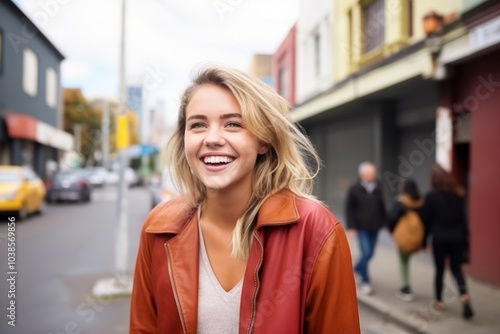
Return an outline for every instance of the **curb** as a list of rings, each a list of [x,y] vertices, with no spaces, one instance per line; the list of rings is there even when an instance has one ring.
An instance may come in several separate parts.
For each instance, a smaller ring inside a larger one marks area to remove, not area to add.
[[[410,321],[411,315],[404,315],[398,312],[394,312],[392,307],[386,303],[382,302],[376,298],[370,296],[360,295],[359,296],[359,292],[357,298],[359,303],[381,314],[384,318],[384,319],[395,323],[400,326],[405,328],[413,333],[424,334],[434,334],[421,328],[414,324]]]

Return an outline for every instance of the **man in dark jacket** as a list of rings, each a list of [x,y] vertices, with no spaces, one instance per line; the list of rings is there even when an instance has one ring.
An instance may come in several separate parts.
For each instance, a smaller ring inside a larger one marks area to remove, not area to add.
[[[348,229],[357,233],[360,250],[360,258],[354,268],[355,272],[362,280],[360,291],[365,294],[371,294],[373,290],[370,283],[370,279],[368,271],[368,265],[370,260],[373,255],[376,244],[379,229],[385,225],[386,221],[386,213],[381,186],[376,178],[377,172],[375,165],[369,162],[364,162],[359,165],[358,171],[359,179],[349,189],[346,201],[346,216]]]

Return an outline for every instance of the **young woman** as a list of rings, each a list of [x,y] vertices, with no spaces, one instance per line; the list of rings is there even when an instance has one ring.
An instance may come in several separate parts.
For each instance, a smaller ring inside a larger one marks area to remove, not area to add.
[[[404,224],[410,221],[403,221],[403,219],[411,219],[411,216],[405,215],[409,210],[413,210],[416,213],[417,221],[411,223],[421,223],[421,232],[419,248],[425,248],[425,227],[421,221],[420,214],[420,209],[423,204],[423,200],[420,194],[417,183],[412,179],[405,179],[400,185],[398,200],[393,205],[388,216],[389,229],[392,234],[398,226],[398,224]],[[410,245],[404,245],[407,247],[399,247],[400,270],[402,282],[402,287],[396,293],[397,297],[405,301],[412,301],[414,298],[410,284],[409,264],[412,253],[406,251],[402,248],[410,247]],[[406,243],[414,241],[406,237]],[[410,232],[420,232],[414,230]]]
[[[470,301],[462,268],[464,248],[468,241],[469,234],[465,207],[464,190],[457,185],[452,175],[436,164],[431,171],[431,182],[432,190],[426,194],[422,211],[422,217],[432,238],[432,248],[436,272],[435,277],[435,299],[434,308],[438,310],[444,310],[445,305],[442,299],[443,277],[446,259],[449,259],[451,270],[458,286],[459,294],[459,299],[462,303],[463,311],[462,316],[466,319],[473,317],[473,312]]]
[[[182,196],[157,206],[148,216],[143,227],[137,258],[131,304],[130,333],[360,333],[356,295],[350,252],[343,228],[336,218],[311,195],[314,176],[320,162],[310,142],[291,121],[286,102],[272,89],[258,80],[236,70],[218,67],[203,68],[182,97],[177,126],[167,146],[168,163]]]

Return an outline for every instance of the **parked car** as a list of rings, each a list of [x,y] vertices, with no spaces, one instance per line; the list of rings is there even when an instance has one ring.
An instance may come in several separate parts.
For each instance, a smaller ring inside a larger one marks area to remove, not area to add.
[[[125,170],[125,181],[127,186],[130,187],[136,186],[140,185],[142,181],[140,177],[135,170],[130,167],[126,167]],[[106,179],[106,183],[112,185],[116,185],[119,181],[119,167],[114,167],[112,170],[107,172]]]
[[[92,167],[86,169],[87,173],[87,177],[91,186],[94,187],[99,187],[99,188],[103,187],[106,183],[106,181],[108,173],[107,169],[103,167]]]
[[[28,167],[14,166],[5,166],[0,166],[0,212],[4,213],[15,212],[20,220],[25,219],[30,213],[42,213],[44,206],[44,199],[46,191],[43,181]]]
[[[128,167],[127,167],[125,171],[125,178],[128,185],[130,187],[140,186],[142,183],[142,179],[138,172],[133,169],[134,168]]]
[[[154,175],[151,179],[150,187],[151,201],[151,210],[157,205],[162,202],[167,201],[173,198],[177,193],[173,184],[167,174],[163,172],[164,176]]]
[[[105,176],[105,181],[107,185],[115,185],[118,183],[119,177],[118,172],[114,171],[110,170],[112,171],[107,171],[106,178]]]
[[[84,170],[71,170],[62,172],[56,174],[47,190],[47,201],[50,203],[65,200],[84,202],[90,202],[91,198],[91,185]]]

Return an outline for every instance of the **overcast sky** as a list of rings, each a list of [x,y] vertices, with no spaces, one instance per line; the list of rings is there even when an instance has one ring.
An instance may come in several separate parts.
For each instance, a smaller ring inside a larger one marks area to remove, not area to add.
[[[126,52],[127,84],[145,85],[149,106],[161,98],[169,109],[175,108],[180,92],[189,83],[191,69],[202,62],[216,62],[248,70],[252,53],[274,53],[296,20],[298,13],[298,0],[127,0]],[[66,57],[62,67],[62,87],[80,87],[88,98],[103,96],[117,98],[118,88],[120,0],[15,0],[18,5]]]

